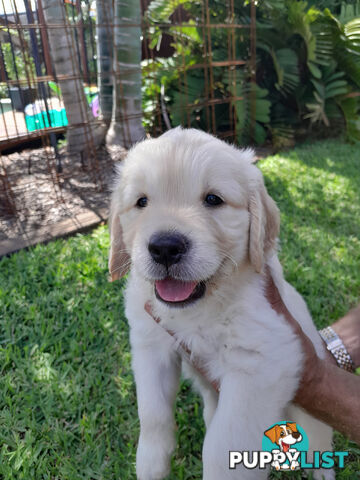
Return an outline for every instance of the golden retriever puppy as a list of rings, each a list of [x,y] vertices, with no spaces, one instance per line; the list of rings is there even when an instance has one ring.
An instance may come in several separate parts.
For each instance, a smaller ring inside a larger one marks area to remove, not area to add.
[[[141,430],[137,452],[137,477],[141,480],[158,480],[168,475],[174,443],[173,406],[179,383],[181,361],[175,345],[176,341],[165,329],[175,332],[177,340],[188,346],[209,379],[221,385],[219,394],[190,366],[185,364],[183,369],[194,381],[203,396],[206,431],[203,447],[203,480],[258,479],[266,477],[266,470],[242,468],[229,469],[229,451],[261,451],[264,431],[276,422],[287,420],[299,423],[308,434],[311,451],[331,450],[332,429],[290,404],[298,385],[303,362],[301,344],[285,319],[271,308],[264,294],[264,266],[268,266],[287,307],[313,342],[319,355],[324,357],[324,349],[303,299],[284,279],[276,250],[279,227],[279,210],[266,191],[261,172],[252,163],[253,151],[235,148],[206,133],[191,129],[176,128],[155,139],[148,139],[134,146],[119,169],[111,205],[111,245],[109,268],[113,280],[130,271],[125,294],[126,313],[130,326],[133,368],[135,376]],[[313,478],[334,479],[333,470],[316,470]],[[150,301],[155,315],[161,319],[160,326],[144,309],[145,303]]]

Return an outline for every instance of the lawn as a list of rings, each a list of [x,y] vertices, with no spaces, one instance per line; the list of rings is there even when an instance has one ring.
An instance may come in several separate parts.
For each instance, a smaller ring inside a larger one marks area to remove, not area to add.
[[[135,390],[131,371],[127,324],[123,314],[121,284],[108,282],[107,268],[108,234],[106,226],[102,226],[90,233],[41,245],[0,260],[0,479],[53,480],[103,479],[120,480],[135,479],[135,453],[139,426],[136,409]],[[280,207],[282,224],[280,254],[286,277],[305,297],[318,327],[322,327],[336,319],[360,301],[360,161],[357,147],[334,140],[302,145],[291,151],[264,159],[260,163],[269,191]],[[173,470],[169,479],[201,479],[201,448],[204,431],[199,397],[189,391],[189,385],[183,383],[177,407],[178,445],[173,461]],[[335,444],[337,450],[350,450],[351,457],[344,470],[338,472],[337,479],[360,479],[360,449],[336,433]]]

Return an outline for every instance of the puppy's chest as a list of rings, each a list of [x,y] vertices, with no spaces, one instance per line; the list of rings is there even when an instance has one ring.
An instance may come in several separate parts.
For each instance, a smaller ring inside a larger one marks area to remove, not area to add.
[[[221,355],[228,350],[233,348],[237,344],[236,339],[236,331],[229,323],[227,324],[207,327],[203,326],[199,326],[190,329],[182,330],[175,335],[184,345],[186,345],[193,355],[199,358],[204,358],[217,356]]]
[[[251,369],[255,372],[263,360],[263,356],[260,352],[262,349],[257,335],[253,332],[251,327],[245,327],[244,322],[237,316],[219,315],[214,322],[207,318],[207,322],[198,322],[191,326],[177,328],[173,328],[176,337],[191,353],[192,360],[198,364],[208,369],[212,372],[214,378],[220,377],[229,370],[242,368]]]

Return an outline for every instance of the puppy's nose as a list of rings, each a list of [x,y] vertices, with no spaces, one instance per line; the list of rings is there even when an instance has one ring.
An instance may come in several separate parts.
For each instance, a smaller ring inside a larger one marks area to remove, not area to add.
[[[293,439],[294,437],[296,439],[300,437],[300,433],[298,432],[292,432]]]
[[[170,232],[172,233],[164,232],[152,234],[149,242],[148,249],[155,262],[162,264],[168,267],[179,262],[188,249],[188,242],[185,236],[178,233]]]

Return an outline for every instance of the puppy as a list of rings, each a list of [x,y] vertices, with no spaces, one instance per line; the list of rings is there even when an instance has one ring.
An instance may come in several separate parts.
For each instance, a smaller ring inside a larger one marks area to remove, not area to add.
[[[129,322],[133,369],[135,377],[141,430],[137,452],[137,477],[141,480],[157,480],[167,476],[170,468],[170,459],[174,446],[174,425],[173,408],[181,371],[181,361],[174,344],[176,340],[165,331],[170,329],[192,353],[209,380],[220,385],[219,396],[205,379],[188,364],[183,363],[183,373],[192,379],[203,397],[206,432],[203,447],[203,480],[258,479],[266,477],[264,470],[228,469],[229,450],[261,450],[263,432],[270,425],[287,418],[293,419],[304,428],[310,440],[310,451],[331,449],[332,429],[290,404],[299,383],[303,361],[302,345],[285,319],[271,308],[264,294],[264,269],[267,265],[287,307],[313,342],[320,357],[325,355],[324,349],[302,297],[284,280],[276,249],[279,230],[279,214],[277,206],[266,191],[261,172],[252,163],[253,151],[235,148],[206,133],[191,129],[176,128],[155,139],[148,139],[133,147],[120,167],[112,197],[110,221],[111,237],[109,268],[113,281],[129,272],[125,296],[125,312]],[[154,314],[161,319],[161,326],[143,309],[146,302],[151,302]],[[333,471],[314,471],[314,478],[334,479]]]

